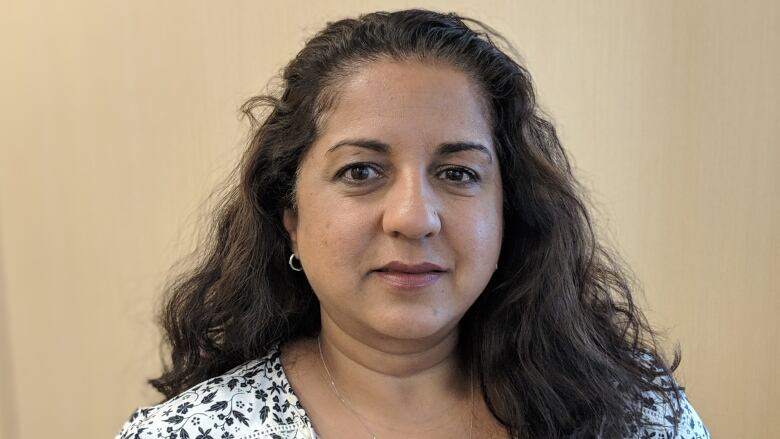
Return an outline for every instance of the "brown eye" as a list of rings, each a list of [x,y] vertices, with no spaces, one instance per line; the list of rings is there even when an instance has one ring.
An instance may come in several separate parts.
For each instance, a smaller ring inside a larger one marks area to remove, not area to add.
[[[470,184],[477,183],[480,179],[476,172],[470,170],[466,168],[458,167],[452,167],[444,170],[445,178],[446,179],[459,184]]]
[[[445,171],[447,176],[453,180],[460,181],[462,180],[462,176],[466,174],[462,171],[458,169],[450,169],[446,171]]]
[[[348,171],[351,179],[358,180],[363,180],[368,178],[370,173],[368,167],[362,166],[364,167],[353,167]]]
[[[377,168],[371,165],[364,163],[356,163],[344,167],[337,173],[336,178],[342,179],[348,184],[360,184],[371,179],[371,173],[381,175]]]

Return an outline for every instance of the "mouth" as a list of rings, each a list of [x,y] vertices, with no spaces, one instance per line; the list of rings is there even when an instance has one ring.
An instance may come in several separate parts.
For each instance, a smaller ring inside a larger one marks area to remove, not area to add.
[[[424,272],[413,273],[389,270],[385,269],[381,269],[372,271],[381,281],[395,289],[406,290],[406,291],[415,290],[430,286],[436,283],[446,272],[440,270],[436,270]]]
[[[448,271],[441,266],[431,262],[410,263],[406,263],[399,261],[392,261],[374,270],[378,272],[393,273],[418,274],[425,273],[440,273]]]
[[[438,273],[443,273],[447,271],[443,270],[434,270],[418,272],[401,271],[385,269],[380,269],[376,270],[372,270],[375,272],[390,273],[409,274],[417,274]]]

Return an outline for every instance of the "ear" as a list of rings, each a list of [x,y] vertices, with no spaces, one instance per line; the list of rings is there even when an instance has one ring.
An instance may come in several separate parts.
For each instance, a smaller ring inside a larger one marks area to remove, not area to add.
[[[298,254],[297,245],[297,231],[298,215],[294,210],[289,208],[285,208],[283,214],[283,224],[290,238],[292,249],[292,251]]]

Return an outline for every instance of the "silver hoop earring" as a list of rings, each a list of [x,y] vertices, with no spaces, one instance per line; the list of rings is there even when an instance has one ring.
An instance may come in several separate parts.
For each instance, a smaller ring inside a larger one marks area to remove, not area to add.
[[[295,253],[292,253],[289,259],[288,263],[293,270],[296,271],[301,271],[303,270],[302,265],[300,268],[296,268],[293,263],[293,258],[297,257],[296,256]]]

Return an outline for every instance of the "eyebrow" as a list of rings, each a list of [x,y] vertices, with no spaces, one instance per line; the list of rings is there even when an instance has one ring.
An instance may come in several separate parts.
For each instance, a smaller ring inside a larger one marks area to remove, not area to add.
[[[465,141],[456,141],[454,142],[446,142],[439,144],[436,148],[436,154],[442,156],[451,155],[463,151],[475,151],[483,153],[487,156],[489,163],[492,163],[492,156],[489,149],[480,143]],[[375,151],[380,153],[387,154],[391,148],[388,144],[374,139],[358,138],[356,139],[346,139],[339,142],[329,148],[326,154],[331,152],[342,146],[349,145],[360,147]]]

